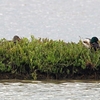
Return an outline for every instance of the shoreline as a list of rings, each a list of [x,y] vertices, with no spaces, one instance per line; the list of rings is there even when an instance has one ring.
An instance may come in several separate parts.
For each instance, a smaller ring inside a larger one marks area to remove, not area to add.
[[[34,78],[30,75],[28,74],[19,74],[5,73],[0,73],[0,80],[7,79],[12,79],[25,80],[100,80],[100,74],[98,74],[98,75],[94,73],[95,74],[87,75],[75,75],[77,74],[73,75],[69,75],[65,77],[59,76],[61,77],[56,78],[55,75],[48,75],[44,74],[46,75],[42,74],[38,74],[36,79],[32,79]]]

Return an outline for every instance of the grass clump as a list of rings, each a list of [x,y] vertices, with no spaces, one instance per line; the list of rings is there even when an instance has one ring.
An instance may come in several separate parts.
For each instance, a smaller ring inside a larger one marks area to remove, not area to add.
[[[47,39],[37,39],[33,37],[35,36],[31,36],[31,40],[29,40],[26,38],[22,38],[21,41],[17,42],[16,44],[11,41],[12,42],[10,42],[5,39],[1,39],[0,42],[0,73],[10,73],[16,75],[29,75],[31,78],[36,79],[45,78],[64,79],[69,78],[73,78],[77,76],[94,75],[95,75],[96,78],[99,73],[100,67],[100,52],[98,49],[96,52],[86,48],[82,45],[81,41],[80,41],[77,43],[72,43],[74,42],[69,43],[65,43],[65,42],[60,40],[58,41],[50,40],[46,38]]]

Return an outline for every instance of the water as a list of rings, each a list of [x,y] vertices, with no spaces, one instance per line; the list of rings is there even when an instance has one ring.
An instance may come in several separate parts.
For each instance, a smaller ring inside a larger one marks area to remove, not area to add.
[[[7,81],[3,80],[5,81],[0,81],[0,100],[100,100],[99,98],[100,96],[100,81],[74,81],[76,80],[70,81],[26,81],[22,80],[24,81],[6,80]]]
[[[100,14],[100,1],[98,0],[0,0],[0,38],[12,39],[12,38],[15,34],[20,36],[21,37],[26,37],[30,38],[30,35],[34,35],[36,38],[43,37],[41,38],[46,38],[46,37],[50,39],[58,40],[58,39],[66,41],[66,42],[71,41],[75,42],[79,41],[80,37],[83,38],[87,38],[94,36],[98,36],[96,37],[100,38]]]
[[[100,1],[98,0],[0,0],[0,40],[1,38],[12,39],[13,35],[18,35],[21,37],[26,37],[30,38],[30,35],[33,35],[38,38],[38,37],[42,37],[56,40],[60,39],[65,41],[68,42],[72,41],[76,42],[81,38],[96,36],[100,39]],[[55,82],[41,81],[27,81],[29,82],[23,81],[14,81],[10,80],[12,81],[0,81],[0,100],[99,100],[100,94],[100,82],[98,81],[94,82],[88,81],[83,82],[81,81],[59,81]]]
[[[38,37],[42,37],[56,40],[60,39],[65,41],[68,42],[72,41],[76,42],[81,38],[96,36],[100,39],[100,1],[98,0],[0,0],[0,40],[1,38],[12,39],[13,35],[18,35],[21,37],[26,37],[30,38],[30,35],[33,35],[38,38]],[[55,82],[33,81],[29,82],[17,81],[0,81],[0,100],[99,100],[100,94],[100,82],[92,82],[84,81],[86,82],[78,81],[73,81]]]

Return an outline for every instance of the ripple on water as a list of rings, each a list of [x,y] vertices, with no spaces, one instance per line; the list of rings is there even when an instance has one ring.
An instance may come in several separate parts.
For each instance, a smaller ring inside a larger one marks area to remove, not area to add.
[[[80,99],[84,100],[91,99],[89,100],[93,100],[95,99],[100,100],[98,99],[100,95],[100,93],[99,95],[100,89],[100,83],[98,82],[90,82],[68,81],[61,81],[63,82],[59,81],[57,82],[51,81],[53,82],[48,81],[50,82],[42,81],[14,81],[16,82],[12,81],[4,81],[0,83],[0,100],[30,100],[57,100],[55,99],[62,100],[82,100]]]

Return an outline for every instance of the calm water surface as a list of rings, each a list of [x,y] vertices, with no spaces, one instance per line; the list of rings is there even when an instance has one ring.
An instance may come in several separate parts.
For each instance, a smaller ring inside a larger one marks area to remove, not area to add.
[[[21,37],[26,37],[30,38],[30,35],[34,35],[36,38],[40,37],[45,38],[54,39],[58,40],[59,39],[69,42],[71,41],[75,41],[75,42],[79,41],[80,37],[83,38],[90,38],[93,36],[98,36],[96,37],[100,38],[100,0],[0,0],[0,38],[12,39],[12,37],[16,34],[20,36]]]
[[[12,80],[5,80],[7,81],[3,80],[5,81],[0,81],[0,100],[100,100],[99,98],[100,96],[100,81],[74,81],[76,80],[70,81],[26,81],[22,80],[24,81]]]

